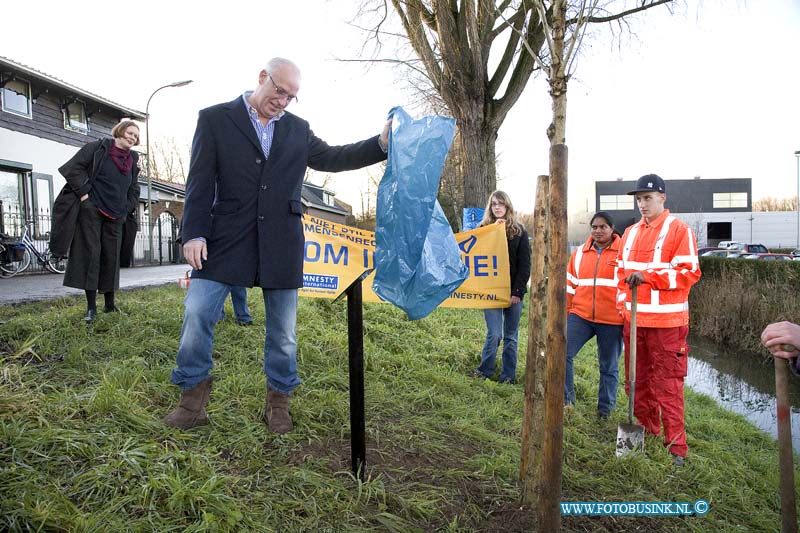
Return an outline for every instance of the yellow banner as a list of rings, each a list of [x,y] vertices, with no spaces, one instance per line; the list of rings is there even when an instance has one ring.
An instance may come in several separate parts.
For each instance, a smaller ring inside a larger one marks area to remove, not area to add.
[[[303,287],[299,292],[300,296],[309,297],[336,298],[360,276],[374,267],[374,256],[376,244],[374,232],[338,224],[313,216],[303,215],[303,224],[305,236]],[[442,303],[442,307],[475,308],[504,308],[510,306],[510,280],[507,245],[504,226],[495,224],[469,231],[455,234],[461,253],[462,260],[469,269],[469,278]],[[382,302],[372,290],[374,271],[362,282],[363,301]]]

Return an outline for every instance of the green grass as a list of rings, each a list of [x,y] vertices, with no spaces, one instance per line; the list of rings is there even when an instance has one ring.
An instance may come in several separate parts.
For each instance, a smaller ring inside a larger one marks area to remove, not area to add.
[[[368,481],[360,483],[350,474],[348,366],[345,303],[301,298],[298,317],[299,367],[304,383],[293,395],[294,432],[282,437],[269,433],[261,419],[265,388],[262,366],[263,333],[260,327],[238,327],[232,320],[218,325],[214,354],[216,379],[209,406],[211,425],[186,432],[165,428],[159,421],[177,402],[178,389],[168,382],[180,333],[183,291],[169,287],[122,293],[117,299],[129,316],[103,315],[88,329],[82,322],[83,302],[73,298],[0,309],[0,465],[0,530],[22,531],[519,531],[532,529],[533,512],[520,508],[518,473],[523,387],[469,378],[478,361],[485,331],[481,311],[440,309],[424,320],[409,323],[400,311],[386,304],[364,306]],[[712,400],[687,392],[686,404],[690,464],[677,470],[659,441],[648,438],[645,452],[617,460],[614,456],[616,425],[626,417],[624,394],[621,389],[617,409],[606,423],[595,419],[597,373],[593,343],[576,360],[577,405],[565,413],[564,501],[710,501],[712,511],[702,517],[564,517],[565,531],[775,531],[780,527],[776,443],[739,417],[721,410]],[[264,324],[259,292],[250,291],[250,304],[257,324]],[[521,332],[518,378],[524,375],[525,331]]]

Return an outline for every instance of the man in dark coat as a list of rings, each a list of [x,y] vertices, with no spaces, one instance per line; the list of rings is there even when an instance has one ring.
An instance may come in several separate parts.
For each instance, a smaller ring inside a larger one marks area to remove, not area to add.
[[[297,372],[295,332],[298,290],[302,285],[304,242],[302,223],[301,187],[306,168],[331,172],[357,169],[385,160],[390,122],[386,123],[380,136],[345,146],[330,146],[314,135],[306,121],[284,110],[300,90],[300,72],[296,65],[285,59],[275,57],[259,75],[257,88],[230,101],[200,111],[192,148],[182,228],[185,258],[194,269],[185,302],[184,322],[172,382],[183,389],[178,407],[164,418],[165,425],[186,429],[207,423],[205,408],[211,389],[213,331],[230,287],[262,287],[267,324],[263,366],[268,379],[265,418],[271,431],[284,434],[293,428],[288,409],[290,394],[301,382]]]

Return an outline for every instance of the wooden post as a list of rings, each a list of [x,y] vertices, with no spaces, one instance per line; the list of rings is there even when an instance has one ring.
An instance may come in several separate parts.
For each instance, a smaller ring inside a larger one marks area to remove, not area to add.
[[[363,336],[362,282],[360,277],[346,291],[347,299],[348,337],[349,359],[350,407],[351,451],[352,470],[355,476],[362,481],[366,480],[365,410],[364,403],[364,381]]]
[[[568,259],[566,231],[567,227],[567,172],[568,150],[565,144],[557,144],[550,147],[550,195],[548,243],[547,324],[547,356],[546,371],[544,433],[541,467],[541,497],[536,507],[538,531],[559,531],[563,451],[563,411],[566,347],[566,272]]]
[[[549,201],[549,185],[548,176],[540,175],[537,181],[531,261],[531,288],[529,298],[528,339],[525,378],[525,398],[522,431],[520,478],[524,483],[522,500],[525,505],[531,506],[538,500],[535,474],[541,461],[542,441],[544,437],[544,422],[545,346],[544,328],[546,312],[546,277],[547,208]]]
[[[782,533],[797,533],[797,526],[792,439],[791,432],[790,407],[788,397],[788,361],[782,358],[774,357],[775,372],[779,457],[779,482],[781,503]]]

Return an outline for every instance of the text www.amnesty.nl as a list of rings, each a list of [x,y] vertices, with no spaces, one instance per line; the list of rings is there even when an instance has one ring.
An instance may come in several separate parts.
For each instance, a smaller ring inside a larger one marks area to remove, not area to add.
[[[697,500],[693,504],[688,502],[560,502],[562,515],[638,515],[669,516],[692,515],[703,515],[709,512],[709,503],[704,500]]]

